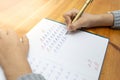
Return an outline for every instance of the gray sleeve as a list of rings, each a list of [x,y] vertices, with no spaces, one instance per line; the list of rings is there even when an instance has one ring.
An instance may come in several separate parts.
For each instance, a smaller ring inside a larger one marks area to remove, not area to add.
[[[119,29],[120,29],[120,10],[111,12],[113,14],[114,18],[114,26],[113,24],[112,28]]]
[[[32,74],[27,74],[22,76],[17,79],[18,80],[45,80],[45,78],[43,76],[39,74],[35,74],[31,73]]]

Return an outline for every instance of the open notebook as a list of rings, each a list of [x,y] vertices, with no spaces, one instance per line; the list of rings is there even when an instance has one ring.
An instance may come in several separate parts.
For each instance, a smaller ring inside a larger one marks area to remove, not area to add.
[[[42,19],[34,28],[27,33],[27,37],[29,38],[30,45],[30,49],[28,57],[28,60],[32,69],[33,72],[35,73],[42,74],[45,78],[47,80],[98,80],[102,66],[104,58],[108,43],[109,40],[108,39],[91,33],[84,31],[78,31],[74,33],[66,34],[67,30],[65,25],[51,20],[46,19]],[[5,80],[1,68],[0,74],[0,78],[1,80]]]

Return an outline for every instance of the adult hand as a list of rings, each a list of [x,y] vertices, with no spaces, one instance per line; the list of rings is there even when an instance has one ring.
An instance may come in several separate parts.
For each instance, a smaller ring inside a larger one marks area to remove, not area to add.
[[[2,67],[4,71],[7,78],[7,80],[16,80],[17,78],[18,77],[25,74],[30,73],[32,72],[28,63],[27,58],[28,48],[29,50],[29,45],[27,37],[25,36],[20,39],[22,39],[20,42],[20,40],[16,33],[15,32],[10,30],[6,31],[0,30],[0,64]]]

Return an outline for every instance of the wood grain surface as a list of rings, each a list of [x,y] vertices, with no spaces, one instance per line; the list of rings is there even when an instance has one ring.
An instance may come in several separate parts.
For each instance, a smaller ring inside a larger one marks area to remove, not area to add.
[[[63,14],[69,10],[74,9],[72,8],[80,9],[83,5],[85,1],[86,0],[0,0],[0,28],[5,30],[10,29],[11,29],[15,30],[18,34],[20,36],[24,35],[31,29],[43,18],[48,18],[62,22],[64,22]],[[90,31],[96,34],[98,34],[106,37],[110,39],[110,40],[106,54],[105,59],[101,73],[100,78],[100,80],[120,80],[120,30],[116,30],[108,28],[93,28],[95,29],[91,29],[87,30]],[[92,4],[87,8],[85,12],[95,14],[100,14],[115,10],[120,10],[120,0],[94,0]]]

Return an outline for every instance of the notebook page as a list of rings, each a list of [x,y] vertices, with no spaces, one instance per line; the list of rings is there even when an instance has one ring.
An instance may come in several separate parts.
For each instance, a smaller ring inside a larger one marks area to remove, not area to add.
[[[29,37],[31,49],[29,57],[29,61],[33,70],[33,72],[37,73],[41,73],[47,80],[91,80],[98,80],[100,72],[104,58],[108,42],[108,39],[92,34],[87,32],[81,31],[71,34],[65,34],[67,30],[65,25],[52,21],[51,20],[43,19],[37,26],[30,31],[27,35]]]

